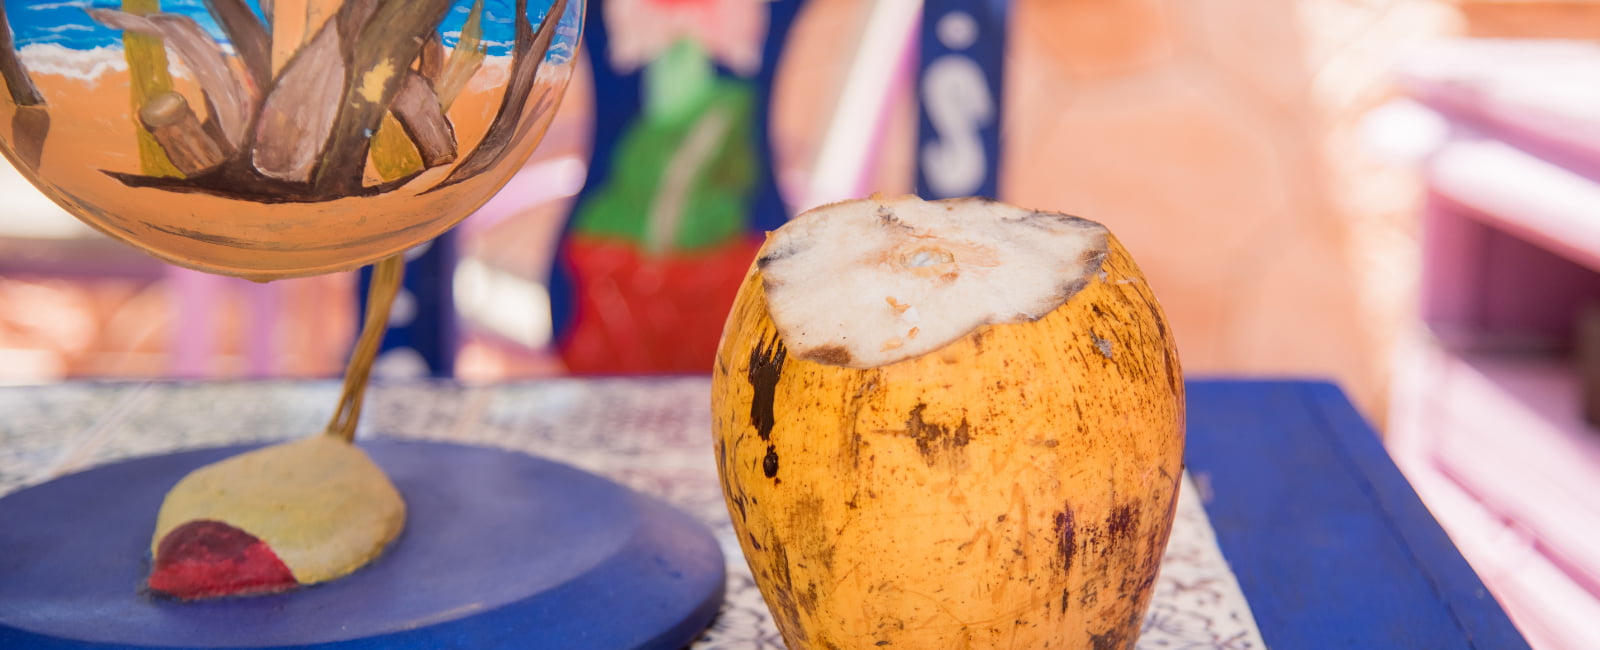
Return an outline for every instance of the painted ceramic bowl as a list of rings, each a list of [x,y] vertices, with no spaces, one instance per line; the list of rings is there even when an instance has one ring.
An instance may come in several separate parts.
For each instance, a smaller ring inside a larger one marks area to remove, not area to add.
[[[90,225],[168,261],[196,269],[263,280],[344,270],[366,264],[438,236],[481,205],[511,177],[547,129],[568,80],[583,21],[583,0],[12,0],[0,6],[0,69],[7,92],[0,94],[0,150],[43,191]]]

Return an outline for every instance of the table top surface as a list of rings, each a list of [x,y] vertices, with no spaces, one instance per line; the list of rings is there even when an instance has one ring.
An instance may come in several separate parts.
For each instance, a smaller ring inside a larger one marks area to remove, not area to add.
[[[1187,464],[1220,547],[1269,648],[1403,647],[1526,648],[1526,643],[1397,470],[1373,432],[1335,385],[1302,381],[1189,381]],[[570,379],[478,386],[450,382],[380,383],[373,388],[360,435],[464,442],[521,449],[594,471],[695,513],[722,510],[710,454],[695,451],[709,444],[709,380],[701,377]],[[104,462],[189,448],[298,437],[322,428],[339,388],[333,380],[199,383],[76,383],[0,389],[0,494]],[[712,634],[744,627],[738,647],[782,647],[758,607],[725,609]],[[740,575],[736,548],[730,554],[730,595],[740,590]],[[1245,647],[1251,636],[1217,636],[1212,647]]]
[[[1376,435],[1337,387],[1328,383],[1256,381],[1252,382],[1189,382],[1186,464],[1200,486],[1218,541],[1252,607],[1267,645],[1282,648],[1384,647],[1401,648],[1524,648],[1528,645],[1393,464]]]

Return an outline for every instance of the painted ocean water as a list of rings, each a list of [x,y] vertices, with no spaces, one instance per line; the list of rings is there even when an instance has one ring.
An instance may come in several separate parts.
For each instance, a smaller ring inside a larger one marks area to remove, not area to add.
[[[89,8],[121,9],[121,0],[62,0],[54,1],[4,0],[6,11],[18,50],[33,45],[48,45],[71,50],[86,51],[101,48],[121,48],[121,32],[103,26],[91,19],[85,10]],[[483,39],[489,56],[508,56],[514,37],[514,0],[484,0]],[[227,43],[225,35],[201,0],[160,0],[161,11],[190,16],[220,43]],[[439,29],[444,46],[454,47],[474,4],[474,0],[457,0]],[[543,19],[550,3],[546,0],[531,0],[531,20],[536,24]],[[551,49],[552,60],[563,60],[571,57],[570,44],[564,42]],[[577,26],[564,21],[559,32],[570,40]],[[258,0],[244,0],[258,17],[262,15]],[[568,19],[578,12],[568,10]]]

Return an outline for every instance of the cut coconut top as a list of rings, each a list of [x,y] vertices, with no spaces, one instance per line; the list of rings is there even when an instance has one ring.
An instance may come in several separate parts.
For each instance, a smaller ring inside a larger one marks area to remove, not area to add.
[[[1095,222],[1062,214],[1028,210],[985,199],[968,198],[926,202],[914,196],[891,199],[874,198],[836,203],[808,211],[772,233],[757,263],[762,273],[769,313],[792,357],[854,368],[876,367],[935,351],[983,325],[1036,320],[1055,309],[1083,288],[1100,267],[1107,252],[1107,229]]]

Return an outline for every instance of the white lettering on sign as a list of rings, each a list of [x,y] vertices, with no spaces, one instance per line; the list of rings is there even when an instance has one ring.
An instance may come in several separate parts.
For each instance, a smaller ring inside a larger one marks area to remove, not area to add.
[[[976,62],[957,52],[938,57],[925,70],[921,86],[922,101],[937,139],[923,146],[920,162],[930,190],[937,197],[967,196],[976,193],[982,187],[988,162],[980,136],[981,129],[994,124],[996,107],[982,70]],[[947,13],[936,25],[936,35],[945,46],[955,50],[965,50],[976,42],[978,31],[976,21],[966,12]]]
[[[979,31],[976,20],[968,13],[961,11],[953,11],[941,17],[935,29],[937,37],[946,48],[953,50],[966,50],[976,43]]]

